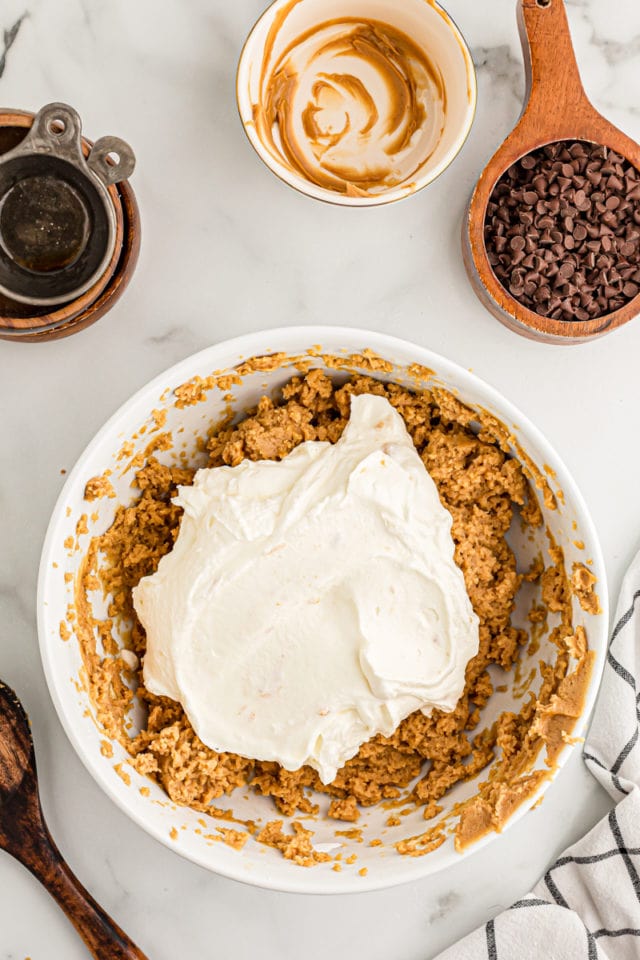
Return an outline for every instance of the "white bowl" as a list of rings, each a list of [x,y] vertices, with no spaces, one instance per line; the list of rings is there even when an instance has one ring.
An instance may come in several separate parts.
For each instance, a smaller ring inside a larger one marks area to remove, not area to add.
[[[238,109],[248,138],[262,160],[283,181],[308,196],[340,205],[360,207],[388,203],[417,192],[437,178],[453,161],[466,141],[475,115],[477,96],[476,76],[471,54],[459,29],[443,8],[432,0],[346,0],[276,0],[259,19],[248,36],[239,61],[236,85]],[[254,106],[263,103],[263,82],[283,52],[304,33],[332,20],[376,20],[389,25],[404,33],[421,49],[440,72],[446,93],[446,113],[441,136],[434,149],[405,181],[382,192],[364,196],[346,196],[332,189],[318,185],[292,169],[278,145],[265,142],[255,121]]]
[[[491,411],[513,431],[514,438],[536,463],[552,468],[553,483],[564,492],[556,512],[544,510],[545,520],[564,550],[567,565],[590,557],[603,610],[599,616],[588,615],[574,602],[574,624],[584,624],[596,661],[583,715],[573,731],[576,737],[584,733],[604,665],[608,627],[606,577],[598,539],[584,501],[564,464],[537,429],[499,393],[457,365],[421,347],[391,337],[362,330],[326,327],[276,329],[217,344],[181,362],[143,388],[110,419],[83,453],[69,477],[54,510],[44,546],[39,577],[38,622],[41,654],[51,695],[63,725],[80,758],[105,792],[137,823],[176,852],[217,873],[260,886],[292,892],[325,893],[359,892],[391,886],[439,871],[460,859],[451,838],[430,854],[416,859],[396,854],[392,841],[423,832],[426,825],[419,810],[402,819],[402,827],[384,828],[390,811],[371,807],[356,826],[363,828],[365,842],[335,836],[335,829],[348,829],[350,825],[324,820],[310,825],[316,832],[314,843],[345,842],[344,859],[355,852],[358,862],[335,873],[328,862],[305,870],[283,859],[278,852],[251,841],[239,852],[195,834],[201,814],[171,805],[160,787],[128,768],[132,783],[128,787],[114,770],[114,764],[128,759],[117,743],[111,760],[100,754],[102,735],[92,719],[87,694],[75,684],[82,663],[77,642],[60,638],[60,625],[73,598],[73,585],[65,582],[65,572],[75,575],[89,538],[110,527],[117,502],[131,502],[130,472],[121,477],[122,463],[116,468],[116,456],[123,443],[145,424],[152,428],[151,410],[167,409],[166,429],[184,428],[183,437],[188,452],[194,451],[194,438],[225,410],[224,389],[213,388],[202,403],[177,410],[170,390],[194,377],[234,368],[241,359],[282,351],[288,356],[305,356],[319,345],[326,354],[350,356],[369,349],[394,364],[393,372],[374,376],[415,386],[415,379],[406,372],[415,363],[435,372],[435,382],[457,393],[465,403]],[[241,386],[233,387],[238,412],[249,408],[262,393],[286,381],[297,371],[294,363],[244,377]],[[225,803],[239,818],[269,820],[278,817],[270,799],[239,791]],[[110,468],[118,499],[102,499],[87,505],[83,498],[86,481]],[[541,551],[547,557],[545,535],[542,529],[531,543],[515,522],[510,537],[521,562]],[[67,537],[75,537],[79,517],[96,512],[98,517],[89,521],[89,534],[81,535],[79,551],[63,546]],[[515,702],[511,690],[493,695],[485,716],[492,718]],[[475,782],[457,785],[442,801],[445,809],[476,792]],[[510,823],[520,818],[544,792],[546,783],[531,801],[515,813]],[[385,846],[371,848],[365,840],[384,835]],[[159,454],[168,463],[180,453],[179,449]],[[541,650],[531,656],[531,667],[545,654],[544,640]],[[135,442],[140,450],[150,440],[148,431]],[[492,843],[492,833],[470,850]],[[139,794],[142,785],[152,788],[149,798]],[[559,758],[560,769],[571,748],[567,746]],[[323,368],[322,359],[315,355],[313,363]],[[175,841],[169,837],[174,827],[178,832]],[[367,876],[357,873],[366,866]]]

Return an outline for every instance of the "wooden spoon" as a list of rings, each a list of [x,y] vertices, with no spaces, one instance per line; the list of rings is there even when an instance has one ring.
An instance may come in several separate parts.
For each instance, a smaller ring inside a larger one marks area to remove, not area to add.
[[[34,748],[26,713],[13,691],[0,681],[0,846],[29,869],[55,899],[71,921],[96,960],[146,960],[145,956],[99,906],[70,870],[51,837],[42,814],[38,790]]]
[[[470,202],[463,228],[463,252],[466,268],[475,290],[486,307],[507,327],[529,338],[564,344],[590,340],[623,325],[640,312],[640,295],[618,310],[596,320],[568,322],[542,317],[516,301],[497,279],[488,260],[484,239],[484,228],[487,205],[495,185],[505,171],[523,156],[551,142],[562,140],[583,140],[607,146],[620,154],[640,170],[640,146],[604,118],[591,104],[583,88],[575,56],[563,0],[519,0],[518,19],[525,60],[527,87],[526,104],[518,124],[483,171]]]

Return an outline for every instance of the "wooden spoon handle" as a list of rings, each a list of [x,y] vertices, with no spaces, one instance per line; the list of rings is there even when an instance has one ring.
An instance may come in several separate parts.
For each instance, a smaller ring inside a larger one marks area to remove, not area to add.
[[[69,868],[50,835],[45,823],[41,821],[37,826],[37,833],[31,835],[29,844],[22,844],[19,851],[8,850],[27,867],[34,876],[41,882],[63,910],[96,960],[148,960],[143,953],[97,903]]]
[[[589,102],[583,87],[574,51],[564,0],[520,0],[518,11],[518,21],[523,48],[527,81],[528,102],[525,111],[527,123],[548,133],[548,140],[553,139],[555,125],[564,126],[568,120],[578,122],[585,117],[597,113]]]

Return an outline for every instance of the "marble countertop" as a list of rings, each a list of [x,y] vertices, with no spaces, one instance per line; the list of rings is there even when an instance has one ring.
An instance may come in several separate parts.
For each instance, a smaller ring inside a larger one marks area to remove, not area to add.
[[[586,497],[602,539],[613,595],[640,539],[640,445],[637,441],[639,321],[593,345],[554,347],[526,341],[505,330],[480,306],[466,281],[458,247],[462,210],[482,166],[518,118],[524,85],[513,0],[447,0],[473,51],[479,78],[479,110],[471,138],[455,165],[431,187],[406,201],[384,208],[352,212],[307,200],[279,183],[254,155],[239,124],[234,99],[235,66],[242,41],[265,3],[252,0],[3,0],[0,16],[0,100],[4,106],[33,109],[58,98],[76,106],[90,138],[113,132],[131,142],[139,159],[134,181],[143,216],[143,250],[134,283],[112,313],[89,330],[65,341],[33,345],[0,342],[0,614],[0,674],[21,694],[32,718],[46,814],[59,845],[80,878],[153,960],[219,957],[320,960],[330,948],[332,958],[426,960],[530,888],[551,858],[598,820],[609,807],[604,794],[583,767],[577,750],[541,805],[490,846],[444,874],[394,890],[339,898],[297,897],[254,889],[206,873],[145,835],[101,793],[72,750],[54,713],[39,660],[35,622],[36,574],[45,527],[67,471],[104,420],[141,385],[175,361],[219,339],[271,326],[318,322],[367,327],[409,338],[461,363],[497,387],[537,424],[561,453]],[[586,86],[597,106],[632,136],[640,140],[640,5],[634,0],[569,0],[568,9]],[[0,854],[0,960],[80,960],[87,955],[69,924],[32,878],[9,857]]]

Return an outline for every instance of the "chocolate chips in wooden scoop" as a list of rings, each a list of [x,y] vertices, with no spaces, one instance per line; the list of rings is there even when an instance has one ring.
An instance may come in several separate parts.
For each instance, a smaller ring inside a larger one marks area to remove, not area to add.
[[[617,310],[640,293],[640,172],[624,158],[606,147],[586,142],[565,141],[550,144],[523,157],[500,178],[490,198],[485,223],[485,243],[489,260],[498,279],[514,298],[539,315],[562,321],[585,321],[599,318]]]

